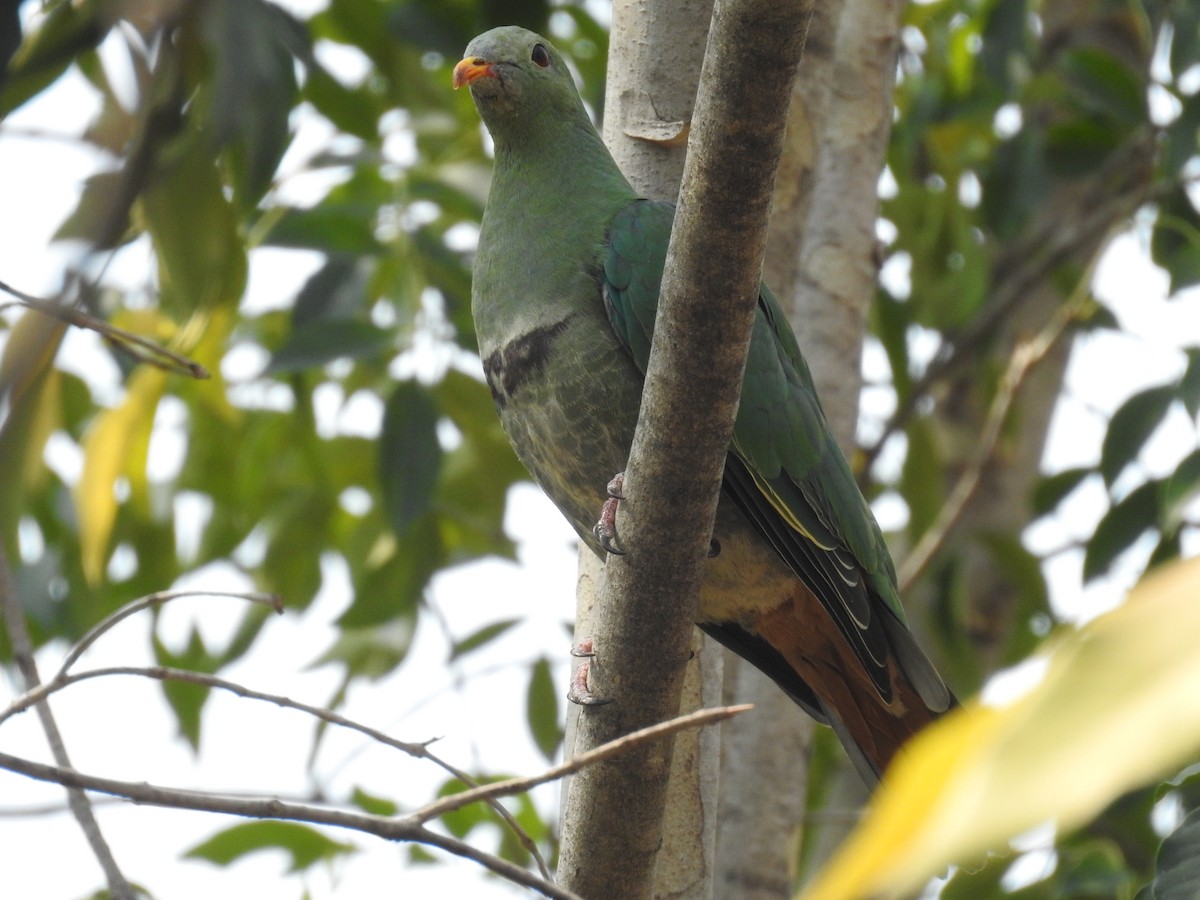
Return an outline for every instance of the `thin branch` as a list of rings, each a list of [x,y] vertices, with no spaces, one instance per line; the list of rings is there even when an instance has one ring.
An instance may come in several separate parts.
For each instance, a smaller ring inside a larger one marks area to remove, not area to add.
[[[582,900],[578,896],[510,862],[424,827],[426,820],[473,802],[519,793],[645,743],[686,728],[697,727],[722,720],[750,708],[745,706],[702,711],[631,734],[584,754],[537,777],[505,781],[449,797],[404,816],[390,817],[264,797],[247,797],[129,782],[85,774],[64,766],[50,766],[0,752],[0,768],[35,779],[82,790],[95,791],[131,800],[140,804],[217,813],[246,817],[298,821],[345,828],[395,841],[415,842],[437,847],[458,856],[474,860],[507,879],[561,900]]]
[[[40,681],[32,643],[16,593],[5,551],[0,542],[0,608],[12,648],[13,657],[27,690],[36,690]],[[85,793],[68,787],[68,804],[105,876],[111,895],[119,900],[134,900],[134,892],[121,870],[101,830]],[[52,754],[57,764],[63,768],[70,768],[70,759],[62,737],[48,703],[44,701],[37,703],[36,710]]]
[[[617,755],[636,745],[674,734],[683,730],[705,726],[725,720],[753,708],[752,703],[701,710],[633,732],[594,749],[577,755],[537,776],[511,779],[482,786],[443,798],[423,807],[412,814],[414,818],[421,822],[480,800],[526,792],[533,788],[575,773],[590,765]]]
[[[1079,314],[1080,304],[1077,300],[1064,306],[1036,336],[1016,345],[988,412],[976,451],[970,463],[956,483],[937,517],[899,568],[898,579],[900,594],[905,594],[944,545],[951,531],[960,520],[981,482],[983,472],[992,457],[1018,391],[1030,373],[1057,343],[1068,326]]]
[[[454,855],[473,860],[506,879],[535,890],[557,900],[583,900],[578,895],[563,889],[515,864],[450,837],[428,830],[410,817],[389,817],[263,797],[250,798],[158,786],[142,782],[136,783],[89,775],[66,767],[46,765],[0,752],[0,768],[38,780],[82,790],[95,791],[127,799],[139,804],[232,815],[247,818],[287,820],[344,828],[394,841],[413,842],[438,847]]]
[[[0,280],[0,290],[10,294],[31,310],[51,317],[70,325],[94,331],[113,342],[136,360],[173,372],[199,379],[207,379],[211,375],[203,365],[168,349],[145,337],[113,325],[72,307],[24,293]]]
[[[197,590],[178,590],[158,592],[144,596],[123,606],[95,625],[69,649],[52,682],[59,680],[91,645],[120,622],[132,615],[143,610],[163,605],[177,599],[203,596],[239,599],[269,606],[279,615],[284,611],[283,600],[279,595],[270,593]]]
[[[0,725],[70,685],[102,677],[125,676],[142,677],[154,680],[193,684],[213,689],[223,690],[245,699],[257,700],[305,713],[327,723],[361,733],[375,741],[436,765],[471,788],[477,788],[479,783],[468,774],[429,751],[428,744],[401,741],[373,728],[340,715],[330,710],[293,700],[285,696],[261,692],[210,674],[168,667],[113,666],[73,673],[67,671],[70,665],[79,655],[73,647],[72,653],[54,678],[16,698],[0,715]],[[550,870],[536,843],[502,804],[492,801],[489,805],[507,825],[536,862],[544,878],[550,879]],[[151,595],[126,606],[92,630],[85,638],[94,640],[100,633],[131,613],[193,592],[178,592],[173,595],[161,594]],[[253,595],[228,594],[269,603],[272,598]]]

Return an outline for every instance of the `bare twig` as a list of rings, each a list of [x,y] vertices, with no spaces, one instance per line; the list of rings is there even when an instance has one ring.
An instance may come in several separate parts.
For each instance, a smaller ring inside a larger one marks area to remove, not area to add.
[[[951,531],[961,518],[980,485],[983,472],[993,454],[1018,391],[1030,373],[1056,344],[1069,324],[1080,312],[1080,303],[1077,299],[1064,306],[1039,333],[1029,340],[1019,343],[1013,352],[989,409],[975,454],[954,487],[934,522],[924,534],[899,568],[898,585],[902,596],[910,588],[945,543]]]
[[[279,615],[284,611],[283,599],[279,595],[257,592],[241,592],[198,590],[157,591],[126,604],[95,625],[69,649],[52,682],[57,682],[92,644],[121,621],[140,611],[162,605],[177,599],[207,596],[239,599],[269,606]]]
[[[299,702],[285,696],[261,692],[210,674],[159,666],[152,667],[116,666],[69,674],[69,668],[82,652],[77,643],[53,679],[34,688],[17,698],[0,714],[0,724],[42,702],[51,695],[73,684],[102,677],[129,676],[191,684],[226,691],[242,698],[257,700],[305,713],[324,722],[361,733],[375,741],[436,765],[471,788],[479,784],[470,774],[445,761],[429,750],[427,744],[401,741],[373,728],[340,715],[328,709]],[[95,627],[81,641],[90,643],[119,621],[137,611],[197,592],[176,592],[150,595],[127,605]],[[550,879],[550,870],[536,843],[502,804],[489,800],[489,805],[506,824],[535,861],[544,878]],[[274,605],[276,599],[268,595],[250,595],[231,593],[222,596],[233,596]]]
[[[95,331],[116,344],[138,361],[197,379],[206,379],[211,376],[203,365],[168,349],[145,337],[113,325],[79,310],[60,303],[26,294],[0,280],[0,290],[9,293],[28,308],[73,326]]]
[[[16,594],[4,548],[0,542],[0,607],[17,667],[28,690],[36,690],[40,684],[33,647]],[[68,804],[105,875],[110,894],[117,900],[134,900],[135,894],[120,868],[101,830],[85,793],[81,790],[68,787]],[[70,767],[70,758],[48,703],[43,700],[35,707],[56,764],[65,769]]]
[[[243,797],[122,781],[85,774],[66,767],[46,765],[0,752],[0,768],[35,779],[82,790],[95,791],[127,799],[139,804],[225,814],[249,818],[288,820],[345,828],[393,841],[416,842],[440,848],[452,854],[475,861],[504,878],[558,900],[582,900],[577,895],[563,889],[515,864],[450,837],[428,830],[410,817],[389,817],[264,797]]]
[[[752,704],[738,705],[701,710],[630,733],[591,750],[577,755],[537,776],[511,779],[479,787],[440,799],[412,813],[415,819],[422,822],[480,800],[525,792],[542,784],[562,778],[595,763],[619,754],[634,746],[684,730],[713,724],[752,709]]]
[[[295,821],[345,828],[395,841],[415,842],[438,847],[452,854],[475,861],[507,879],[561,900],[581,900],[578,896],[514,864],[455,839],[429,830],[423,826],[428,819],[473,802],[519,793],[625,751],[641,743],[654,740],[684,728],[697,727],[725,719],[750,707],[744,706],[701,711],[626,736],[573,759],[537,777],[504,781],[449,797],[407,815],[390,817],[264,797],[247,797],[121,781],[78,772],[66,766],[50,766],[0,752],[0,768],[40,780],[80,790],[96,791],[148,805],[219,813],[251,818],[265,818]],[[76,680],[92,673],[81,673],[65,677]]]

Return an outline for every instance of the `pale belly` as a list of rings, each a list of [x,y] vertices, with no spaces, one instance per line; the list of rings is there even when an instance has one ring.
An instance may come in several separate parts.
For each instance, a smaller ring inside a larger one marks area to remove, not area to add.
[[[578,316],[555,330],[553,379],[541,368],[520,379],[513,377],[513,361],[527,366],[529,353],[490,354],[491,366],[485,364],[504,428],[525,467],[594,552],[604,555],[592,531],[606,497],[606,487],[613,475],[625,469],[640,402],[642,378],[618,343],[596,343],[594,330],[585,334],[573,333],[595,325]],[[782,602],[793,574],[728,498],[721,499],[714,535],[720,551],[706,562],[707,572],[699,597],[700,620],[712,622],[743,621]]]

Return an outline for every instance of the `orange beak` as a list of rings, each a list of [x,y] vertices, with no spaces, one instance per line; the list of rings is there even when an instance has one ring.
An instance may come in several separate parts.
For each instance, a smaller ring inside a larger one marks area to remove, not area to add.
[[[454,66],[452,81],[453,88],[457,89],[469,84],[481,77],[494,77],[495,73],[492,64],[479,57],[469,57],[462,60]]]

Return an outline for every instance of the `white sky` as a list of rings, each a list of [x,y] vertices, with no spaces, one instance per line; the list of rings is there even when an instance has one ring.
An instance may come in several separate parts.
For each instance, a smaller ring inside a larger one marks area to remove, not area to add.
[[[459,639],[487,622],[511,616],[523,621],[489,650],[447,667],[448,639],[431,616],[424,616],[409,661],[389,679],[353,690],[344,713],[409,741],[444,736],[437,751],[462,768],[529,774],[545,767],[523,724],[528,664],[543,654],[553,662],[556,680],[566,691],[568,638],[561,624],[573,616],[574,535],[540,492],[526,484],[512,493],[507,526],[520,547],[521,565],[492,560],[442,574],[430,594],[452,636]],[[77,768],[85,772],[164,784],[295,796],[310,788],[305,765],[314,725],[301,714],[214,694],[205,712],[204,745],[198,761],[173,734],[173,723],[156,684],[128,679],[95,682],[61,693],[54,706]],[[1148,262],[1144,235],[1133,231],[1116,239],[1098,272],[1097,291],[1128,331],[1082,338],[1068,374],[1067,393],[1056,414],[1046,459],[1050,471],[1096,461],[1107,415],[1135,391],[1179,375],[1184,364],[1180,346],[1200,343],[1200,320],[1194,300],[1165,301],[1166,277]],[[48,239],[78,199],[82,181],[96,166],[95,157],[70,139],[94,112],[89,90],[73,75],[0,126],[0,277],[31,293],[52,294],[77,253]],[[231,823],[210,816],[104,802],[98,808],[101,824],[128,876],[163,898],[300,897],[300,886],[279,887],[287,865],[281,853],[259,853],[231,870],[179,859],[180,852]],[[2,810],[61,803],[61,791],[0,772],[0,852],[5,896],[82,897],[101,885],[101,876],[74,822],[64,815],[5,817]],[[274,620],[250,655],[222,675],[252,687],[321,706],[337,684],[334,670],[307,668],[335,636],[332,623],[348,604],[347,581],[339,563],[328,563],[326,588],[307,614]],[[408,865],[406,848],[330,830],[330,836],[364,848],[346,864],[313,871],[304,884],[314,898],[461,895],[483,898],[527,896],[460,860],[434,867]],[[414,806],[428,799],[443,778],[440,772],[331,729],[315,766],[335,794],[355,786]],[[1114,577],[1079,590],[1082,552],[1061,554],[1047,565],[1056,607],[1071,617],[1089,617],[1119,601],[1151,547],[1147,545],[1118,567]],[[288,301],[315,264],[290,252],[257,252],[246,302],[260,309]],[[236,600],[203,598],[181,601],[164,614],[160,633],[181,644],[194,623],[216,646],[226,641],[241,611]],[[1098,484],[1079,491],[1058,515],[1030,530],[1027,542],[1037,551],[1087,537],[1107,500]],[[124,623],[83,658],[87,665],[150,664],[147,616]],[[1161,476],[1196,445],[1194,424],[1175,414],[1141,458],[1145,470]],[[4,725],[0,745],[6,752],[48,758],[33,714]],[[93,366],[92,335],[73,334],[59,360],[80,371]],[[148,255],[136,249],[120,255],[114,276],[133,284],[147,281]],[[216,567],[189,575],[187,586],[217,590],[242,587],[228,569]],[[54,463],[61,473],[78,467],[77,452],[58,442]],[[155,452],[173,457],[169,410]],[[39,656],[44,675],[56,668],[62,650],[51,647]],[[556,791],[546,787],[537,796],[542,810],[552,809]],[[0,688],[0,705],[14,692],[8,683]],[[115,382],[100,396],[118,398]]]

